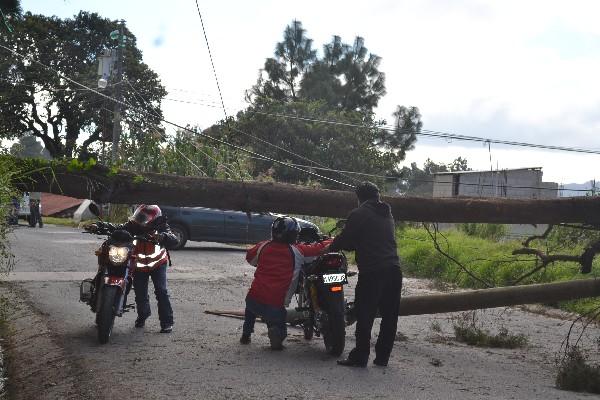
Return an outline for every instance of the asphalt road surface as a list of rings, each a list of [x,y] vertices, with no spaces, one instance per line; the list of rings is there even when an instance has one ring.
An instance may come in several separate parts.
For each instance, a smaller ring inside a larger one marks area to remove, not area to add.
[[[419,399],[582,399],[596,396],[561,391],[554,388],[555,357],[571,324],[562,314],[558,317],[511,308],[478,312],[478,318],[494,330],[503,325],[512,333],[527,334],[530,344],[526,348],[513,350],[476,348],[457,342],[454,338],[450,314],[400,318],[397,343],[388,367],[348,368],[336,366],[335,358],[326,356],[321,338],[304,341],[301,330],[290,327],[285,351],[270,351],[265,326],[258,324],[250,346],[239,345],[241,320],[204,314],[207,309],[241,309],[254,271],[245,261],[243,249],[220,244],[191,243],[183,250],[172,253],[173,265],[169,273],[169,288],[175,316],[175,327],[172,334],[160,334],[155,301],[151,298],[153,313],[143,329],[134,328],[135,313],[131,312],[116,320],[110,344],[97,344],[93,313],[79,300],[79,283],[83,278],[92,277],[96,269],[94,251],[102,240],[75,229],[46,225],[43,229],[18,227],[10,240],[17,260],[14,271],[0,290],[11,306],[7,346],[10,356],[10,383],[17,398],[56,399],[356,399],[370,398]],[[589,327],[582,339],[585,347],[598,353],[596,341],[600,336],[599,328]],[[426,281],[407,279],[405,283],[405,294],[421,293],[429,289]],[[347,329],[346,350],[353,348],[353,326]],[[352,284],[346,292],[352,297]]]

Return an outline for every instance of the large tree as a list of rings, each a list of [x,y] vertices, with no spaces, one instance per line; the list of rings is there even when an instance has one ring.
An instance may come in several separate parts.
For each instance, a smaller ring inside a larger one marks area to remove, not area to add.
[[[109,39],[110,32],[119,29],[118,22],[105,19],[94,13],[81,12],[73,18],[62,19],[28,13],[13,20],[14,33],[0,36],[0,43],[29,58],[24,59],[1,48],[0,67],[0,137],[12,139],[28,133],[42,140],[46,148],[53,157],[69,157],[88,152],[91,144],[111,138],[114,103],[59,76],[57,72],[95,89],[97,80],[97,58],[105,48],[114,48],[120,44]],[[113,81],[103,92],[113,97],[116,83],[121,86],[124,101],[132,107],[125,107],[123,118],[130,130],[140,134],[149,132],[161,119],[160,101],[166,94],[156,73],[143,63],[141,51],[137,48],[135,36],[124,26],[124,33],[127,37],[123,51],[123,80],[119,83]],[[148,113],[142,118],[135,109],[143,109]]]
[[[381,129],[378,144],[396,153],[402,161],[405,158],[406,152],[412,150],[417,139],[417,135],[421,130],[422,126],[421,115],[417,107],[413,107],[397,106],[396,110],[393,114],[395,120],[393,129]]]
[[[365,177],[337,173],[326,169],[358,171],[370,174],[397,174],[396,165],[400,160],[395,153],[381,148],[376,144],[380,126],[358,111],[342,111],[332,108],[324,101],[300,101],[284,103],[262,98],[243,112],[238,113],[236,119],[223,122],[204,131],[204,133],[232,141],[253,151],[288,163],[301,165],[303,169],[310,169],[316,173],[351,184]],[[251,172],[252,176],[270,175],[280,181],[294,183],[306,183],[316,180],[327,187],[341,187],[333,182],[316,178],[294,168],[285,166],[268,160],[253,159]],[[296,115],[309,115],[313,117],[313,122],[292,117]],[[323,123],[322,121],[340,120],[342,124]],[[348,128],[345,123],[357,126]]]
[[[300,21],[295,20],[283,31],[283,40],[276,44],[274,56],[266,59],[264,67],[260,72],[258,82],[250,92],[251,98],[264,97],[285,102],[303,100],[324,100],[332,107],[346,111],[372,112],[385,92],[385,74],[379,70],[381,57],[369,52],[365,45],[364,38],[357,36],[351,45],[343,43],[340,36],[334,35],[331,42],[323,45],[323,54],[320,59],[313,47],[313,41],[308,36]]]
[[[267,75],[266,79],[263,76],[263,71],[260,72],[259,80],[253,91],[253,95],[264,96],[283,101],[292,100],[296,100],[298,95],[300,79],[302,75],[312,64],[316,58],[316,50],[312,49],[312,39],[307,38],[306,31],[302,26],[301,22],[293,19],[292,23],[285,28],[284,33],[283,41],[277,43],[275,48],[274,57],[266,59],[264,66],[264,71]]]
[[[413,147],[422,124],[418,108],[399,106],[393,115],[395,119],[395,129],[384,129],[385,121],[376,120],[374,110],[385,91],[385,74],[379,70],[381,58],[369,52],[362,37],[357,36],[351,45],[344,43],[340,36],[333,36],[331,41],[323,46],[322,56],[318,57],[312,47],[312,42],[299,21],[294,21],[285,28],[283,41],[277,44],[274,57],[267,59],[256,84],[248,93],[249,108],[235,117],[209,128],[206,133],[234,141],[238,144],[275,159],[294,164],[308,165],[318,174],[349,183],[366,177],[360,175],[336,172],[327,170],[344,170],[374,175],[399,175],[398,164]],[[315,178],[297,170],[272,161],[254,160],[252,172],[253,176],[269,175],[283,181],[307,183]],[[322,184],[331,187],[337,184],[321,179]]]

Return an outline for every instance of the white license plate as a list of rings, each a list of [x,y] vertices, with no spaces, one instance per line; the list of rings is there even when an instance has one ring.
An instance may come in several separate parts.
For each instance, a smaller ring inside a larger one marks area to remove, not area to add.
[[[338,273],[336,274],[327,274],[323,275],[323,281],[325,284],[336,283],[341,283],[345,281],[346,279],[346,274],[344,273]]]

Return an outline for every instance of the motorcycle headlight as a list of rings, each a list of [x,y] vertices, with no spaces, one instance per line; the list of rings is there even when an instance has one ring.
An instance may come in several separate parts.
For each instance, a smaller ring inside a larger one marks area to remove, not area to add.
[[[110,246],[109,249],[108,256],[109,254],[109,259],[112,264],[118,265],[123,263],[127,260],[129,251],[128,247]]]

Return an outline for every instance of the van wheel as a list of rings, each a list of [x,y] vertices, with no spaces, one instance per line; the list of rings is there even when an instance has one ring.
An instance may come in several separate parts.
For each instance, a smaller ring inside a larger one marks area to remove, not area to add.
[[[185,245],[188,239],[188,236],[187,231],[184,227],[180,225],[175,224],[170,226],[173,233],[176,236],[177,240],[177,244],[171,249],[175,250],[182,249]]]

